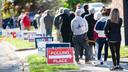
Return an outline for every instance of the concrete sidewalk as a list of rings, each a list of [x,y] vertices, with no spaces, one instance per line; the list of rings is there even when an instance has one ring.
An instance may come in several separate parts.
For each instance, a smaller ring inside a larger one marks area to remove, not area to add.
[[[15,51],[15,47],[14,47],[10,44],[9,43],[2,40],[0,42],[0,72],[23,72],[20,70],[20,66],[21,66],[19,58],[16,56]]]
[[[111,58],[109,58],[107,63],[108,65],[107,66],[103,65],[100,65],[96,66],[92,64],[86,64],[85,65],[84,60],[80,60],[81,64],[77,65],[80,67],[80,70],[71,70],[67,71],[69,70],[63,71],[60,72],[111,72],[110,69],[111,68],[113,63],[112,64]],[[120,65],[125,69],[122,71],[111,71],[114,72],[128,72],[128,63],[120,63]],[[122,58],[121,61],[128,61],[128,58]]]

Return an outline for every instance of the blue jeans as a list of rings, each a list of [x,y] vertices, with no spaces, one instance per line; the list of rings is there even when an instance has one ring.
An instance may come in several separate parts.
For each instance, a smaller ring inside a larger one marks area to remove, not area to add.
[[[108,40],[107,42],[106,38],[100,38],[95,41],[98,43],[98,60],[102,59],[101,58],[101,53],[104,45],[105,45],[104,50],[105,54],[104,52],[104,61],[107,61],[108,53]]]
[[[10,18],[6,18],[8,19],[3,19],[3,26],[2,24],[3,29],[7,29],[6,28],[8,25],[10,21]]]

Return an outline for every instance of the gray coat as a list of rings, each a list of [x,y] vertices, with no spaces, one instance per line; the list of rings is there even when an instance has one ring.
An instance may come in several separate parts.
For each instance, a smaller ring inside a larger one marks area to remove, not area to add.
[[[50,15],[50,14],[46,14],[48,15],[44,16],[44,20],[45,28],[48,29],[52,30],[53,20],[53,16]]]

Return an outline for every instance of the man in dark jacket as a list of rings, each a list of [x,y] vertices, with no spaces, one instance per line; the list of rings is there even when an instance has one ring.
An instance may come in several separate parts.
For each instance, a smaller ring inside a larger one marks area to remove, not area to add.
[[[90,39],[90,44],[89,42],[90,45],[94,43],[92,42],[93,40],[93,35],[94,27],[96,22],[94,18],[94,16],[95,10],[93,9],[91,9],[89,10],[90,14],[89,15],[85,17],[88,23],[88,25],[89,29],[87,34],[88,36],[89,41]]]
[[[71,26],[71,20],[69,14],[70,14],[68,9],[65,9],[63,14],[61,16],[62,21],[61,22],[60,31],[62,36],[63,42],[71,42],[71,33],[72,35]]]
[[[89,8],[87,4],[86,4],[82,7],[84,7],[84,13],[81,15],[83,19],[84,16],[89,14],[88,8]]]

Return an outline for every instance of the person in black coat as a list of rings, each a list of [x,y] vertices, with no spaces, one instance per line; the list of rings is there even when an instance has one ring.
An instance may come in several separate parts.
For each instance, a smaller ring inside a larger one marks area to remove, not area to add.
[[[87,19],[88,25],[88,29],[89,27],[87,34],[89,46],[90,46],[90,50],[89,51],[91,52],[89,52],[91,56],[92,60],[94,58],[93,55],[93,49],[91,48],[95,47],[94,34],[94,28],[96,21],[94,18],[94,14],[95,12],[94,8],[93,8],[89,10],[90,14],[86,16],[85,17],[86,21]]]
[[[94,40],[93,31],[94,33],[94,28],[96,21],[94,18],[94,16],[95,10],[93,9],[88,10],[90,11],[90,14],[89,15],[85,17],[88,23],[88,25],[89,29],[87,34],[89,42],[89,45],[94,45],[95,44]]]
[[[70,19],[71,21],[70,22],[74,19],[75,15],[75,13],[74,12],[70,12]],[[73,35],[73,32],[71,32],[71,47],[74,47],[72,39]]]
[[[112,56],[113,65],[114,65],[110,70],[114,71],[112,70],[119,70],[117,69],[122,70],[124,69],[120,66],[120,52],[121,38],[121,30],[122,20],[119,15],[119,10],[116,8],[114,8],[111,13],[110,18],[107,22],[107,24],[105,29],[105,33],[108,38],[109,43]]]
[[[87,4],[85,4],[83,5],[84,9],[84,13],[82,13],[81,17],[83,18],[88,15],[89,15],[89,13],[88,8],[89,8]],[[80,52],[80,57],[82,60],[83,54],[83,47]]]
[[[68,9],[65,9],[63,14],[61,16],[62,21],[61,22],[60,31],[62,36],[63,42],[71,42],[71,33],[72,35],[71,26],[71,20],[69,14],[70,14]]]
[[[89,14],[88,8],[89,8],[87,4],[86,4],[82,7],[84,7],[84,12],[81,16],[83,19],[84,16]]]

